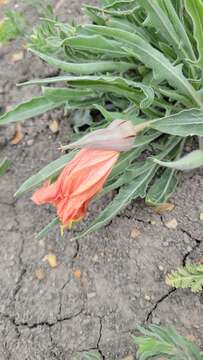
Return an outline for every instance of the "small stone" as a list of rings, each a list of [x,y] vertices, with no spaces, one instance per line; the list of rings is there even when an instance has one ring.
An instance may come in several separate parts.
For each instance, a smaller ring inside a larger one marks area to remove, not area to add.
[[[38,242],[39,246],[44,248],[45,246],[45,240],[44,239],[40,239]]]
[[[41,268],[37,268],[35,271],[36,278],[41,281],[42,280],[45,278],[45,274],[43,269]]]
[[[123,360],[133,360],[134,359],[133,356],[129,355],[131,356],[128,356],[122,359]]]
[[[193,251],[192,250],[192,249],[189,245],[187,248],[188,253],[189,252]]]
[[[200,220],[203,221],[203,213],[200,213]]]
[[[57,259],[55,254],[54,253],[50,253],[44,257],[43,260],[43,261],[47,261],[50,267],[54,268],[57,267],[58,263],[57,265]]]
[[[79,279],[81,278],[81,273],[80,269],[76,269],[75,271],[74,269],[74,276]]]
[[[150,224],[152,225],[156,225],[156,221],[152,220],[150,220]]]
[[[146,301],[150,301],[151,299],[152,298],[148,295],[144,295],[146,296],[144,297]]]
[[[158,266],[158,267],[160,271],[164,271],[164,267],[161,265]]]
[[[50,129],[52,133],[57,133],[59,130],[59,125],[58,120],[52,120],[49,124],[49,129]]]
[[[176,219],[174,218],[170,220],[165,223],[165,226],[169,229],[176,229],[178,224]]]
[[[93,260],[95,262],[99,261],[98,260],[98,255],[94,255]]]
[[[34,143],[34,139],[29,139],[27,142],[28,147],[29,146],[32,146]]]
[[[131,237],[134,239],[138,238],[141,234],[141,231],[137,228],[133,228],[135,229],[132,229],[131,233]]]
[[[10,60],[12,64],[13,64],[23,59],[24,55],[23,51],[18,51],[20,52],[13,53]]]
[[[95,297],[96,295],[96,293],[94,292],[90,293],[88,293],[87,296],[88,299],[91,299]]]

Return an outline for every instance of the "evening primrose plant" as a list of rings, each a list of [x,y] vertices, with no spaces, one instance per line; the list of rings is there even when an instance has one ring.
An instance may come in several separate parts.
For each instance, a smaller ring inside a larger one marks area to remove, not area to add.
[[[37,56],[60,71],[60,76],[42,79],[33,79],[19,86],[42,86],[42,95],[19,105],[0,117],[0,125],[22,121],[62,106],[67,111],[79,111],[88,118],[88,129],[84,135],[109,127],[115,120],[131,122],[136,132],[132,146],[124,152],[119,150],[119,139],[113,149],[104,148],[100,151],[116,151],[119,155],[102,183],[102,173],[96,176],[102,187],[98,187],[101,196],[116,189],[116,196],[85,230],[76,237],[80,238],[107,224],[134,199],[145,198],[146,203],[155,206],[162,204],[171,196],[177,186],[180,170],[190,170],[203,166],[203,43],[202,39],[203,27],[203,4],[201,0],[102,0],[100,6],[86,6],[84,10],[89,19],[86,25],[62,23],[53,15],[43,19],[41,25],[34,30],[27,48]],[[56,191],[48,202],[58,206],[60,212],[66,217],[70,187],[70,182],[63,187],[64,191],[57,192],[61,171],[72,166],[77,150],[74,149],[48,165],[26,181],[17,192],[16,197],[45,183]],[[98,191],[92,193],[89,184],[80,184],[82,189],[84,185],[88,202],[74,204],[75,212],[69,220],[79,220],[81,214],[85,214],[89,202]],[[62,221],[59,215],[41,231],[40,236],[44,236],[52,227]],[[188,141],[194,144],[194,151],[185,154],[185,145]],[[75,181],[70,194],[76,191],[77,185]],[[58,177],[54,186],[49,180]],[[87,148],[84,138],[80,147]],[[67,143],[63,148],[68,149]]]

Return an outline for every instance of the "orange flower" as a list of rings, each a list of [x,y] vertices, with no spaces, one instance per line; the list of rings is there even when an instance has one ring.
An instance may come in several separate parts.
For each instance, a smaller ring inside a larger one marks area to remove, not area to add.
[[[81,219],[85,216],[87,209],[89,203],[96,193],[100,192],[102,189],[106,180],[119,156],[119,152],[95,149],[82,149],[68,165],[62,171],[55,183],[51,184],[48,180],[45,184],[33,194],[32,199],[37,205],[48,203],[54,205],[57,209],[57,213],[63,228],[67,227],[70,228],[73,222]]]

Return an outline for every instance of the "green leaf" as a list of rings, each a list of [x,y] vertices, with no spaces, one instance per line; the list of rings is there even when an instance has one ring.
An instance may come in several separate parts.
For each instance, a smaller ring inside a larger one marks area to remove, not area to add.
[[[199,350],[196,345],[191,342],[184,337],[178,334],[173,327],[166,327],[154,325],[151,325],[147,327],[139,326],[138,329],[142,334],[139,336],[133,336],[133,339],[138,349],[136,356],[137,360],[147,360],[156,359],[158,360],[163,358],[165,360],[203,360]]]
[[[24,29],[25,25],[25,20],[23,16],[20,12],[16,11],[7,11],[5,15],[7,16],[4,19],[0,21],[0,43],[3,43],[16,38],[20,35],[21,35]]]
[[[5,157],[0,163],[0,176],[4,175],[8,169],[11,163],[11,161]]]
[[[83,87],[94,90],[101,90],[104,94],[108,92],[114,92],[123,96],[126,96],[127,98],[131,98],[135,101],[140,102],[140,107],[145,108],[149,107],[154,101],[154,92],[152,88],[142,83],[129,80],[119,76],[118,77],[110,76],[78,76],[80,77],[66,75],[57,77],[39,80],[32,80],[25,83],[19,85],[28,85],[48,83],[52,83],[60,81],[65,81],[72,86],[76,86]],[[143,92],[145,97],[139,92],[140,88]],[[78,91],[77,89],[73,91]]]
[[[43,92],[43,96],[50,100],[54,102],[60,102],[64,103],[68,101],[74,100],[78,98],[79,98],[81,102],[83,100],[90,96],[94,97],[94,95],[93,91],[86,89],[82,89],[62,88],[58,88],[44,87],[42,88]]]
[[[182,63],[176,66],[172,65],[168,59],[159,51],[149,44],[149,43],[139,36],[135,34],[115,28],[100,26],[92,25],[88,25],[85,27],[95,33],[111,37],[117,39],[123,43],[123,47],[129,55],[136,57],[148,67],[152,69],[154,74],[154,79],[160,81],[167,80],[170,85],[184,94],[190,98],[193,102],[195,104],[201,107],[201,102],[195,90],[183,74],[182,69]]]
[[[71,152],[50,163],[38,172],[37,173],[33,175],[22,184],[15,194],[16,198],[22,195],[26,192],[38,186],[46,180],[57,175],[68,163],[71,159],[72,160],[76,153],[76,151],[71,151]]]
[[[156,166],[151,165],[151,168],[145,172],[145,173],[138,177],[127,185],[124,186],[120,189],[119,193],[113,200],[98,216],[89,227],[89,228],[75,237],[77,239],[84,237],[90,233],[97,230],[102,227],[106,225],[122,210],[134,199],[138,197],[144,197],[149,183],[157,170]]]
[[[153,161],[161,166],[179,170],[192,170],[203,166],[203,150],[194,150],[189,154],[175,161],[168,161],[166,162],[158,160],[160,159],[153,158]]]
[[[123,169],[122,173],[120,175],[117,180],[111,181],[109,180],[103,190],[102,195],[103,195],[115,189],[119,188],[124,185],[129,183],[136,178],[144,174],[149,170],[150,172],[151,166],[151,161],[145,161],[144,163],[142,162],[133,162],[133,164],[126,169]]]
[[[63,104],[63,102],[59,101],[53,101],[43,96],[39,97],[36,97],[31,100],[28,101],[20,104],[10,111],[0,116],[0,125],[2,125],[13,122],[18,122],[34,117],[43,113],[49,110],[51,110]]]
[[[195,60],[194,52],[189,39],[187,35],[186,31],[177,14],[170,0],[153,1],[149,0],[138,0],[138,2],[147,12],[147,17],[143,25],[154,27],[158,32],[165,40],[167,42],[172,45],[176,52],[180,54],[184,58],[190,58],[191,60]]]
[[[203,36],[203,5],[202,0],[185,0],[185,7],[192,19],[194,28],[194,36],[197,42],[197,44],[199,55],[198,63],[197,63],[202,69],[203,65],[203,40],[202,42]]]
[[[167,200],[175,190],[178,182],[176,175],[174,171],[175,170],[168,169],[164,171],[164,172],[159,179],[157,179],[153,185],[150,188],[147,194],[147,196],[145,200],[148,204],[155,206],[159,205],[166,202]]]
[[[51,65],[66,72],[75,74],[79,75],[83,75],[94,74],[100,72],[115,72],[113,71],[123,72],[127,71],[127,70],[135,68],[137,66],[133,63],[122,62],[110,61],[98,61],[94,62],[80,63],[66,62],[45,54],[32,49],[31,50],[31,51]]]
[[[176,114],[167,116],[159,119],[155,119],[155,120],[149,122],[150,126],[151,127],[161,132],[173,135],[175,135],[183,137],[196,135],[199,136],[203,136],[203,109],[191,109],[187,110],[184,110]]]
[[[107,39],[102,36],[98,35],[87,36],[85,35],[80,35],[76,36],[70,37],[64,40],[63,45],[71,47],[73,49],[90,51],[97,54],[101,53],[104,54],[110,55],[117,58],[126,57],[125,51],[121,49],[121,47],[118,41],[110,40]]]
[[[38,240],[43,238],[52,230],[53,230],[54,227],[60,223],[58,217],[55,218],[47,225],[36,235],[36,239],[38,239]]]
[[[156,139],[161,136],[161,133],[157,131],[154,131],[150,129],[151,130],[145,131],[147,132],[142,133],[137,136],[133,145],[134,148],[149,144],[150,143]]]
[[[197,292],[202,290],[203,284],[203,265],[201,264],[188,264],[184,267],[181,267],[174,271],[166,277],[166,284],[176,288],[191,288],[192,292]]]

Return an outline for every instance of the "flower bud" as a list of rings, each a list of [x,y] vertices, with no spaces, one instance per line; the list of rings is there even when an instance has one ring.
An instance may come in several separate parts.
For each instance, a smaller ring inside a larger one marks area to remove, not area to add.
[[[70,144],[66,146],[62,146],[61,149],[64,150],[76,148],[87,148],[96,149],[111,150],[119,152],[123,152],[128,151],[132,148],[136,135],[136,129],[130,121],[124,120],[118,120],[113,121],[108,127],[101,129],[96,130],[86,135],[79,140]]]

